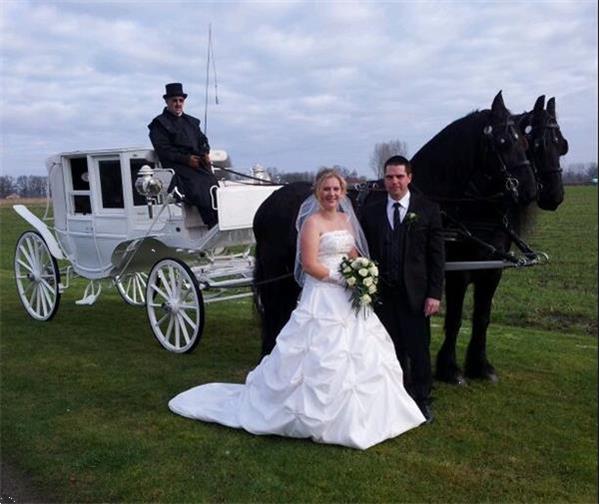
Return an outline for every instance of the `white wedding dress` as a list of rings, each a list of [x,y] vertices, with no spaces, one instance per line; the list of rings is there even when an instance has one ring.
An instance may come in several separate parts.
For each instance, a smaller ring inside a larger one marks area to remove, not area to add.
[[[375,314],[356,315],[349,301],[349,292],[339,285],[320,281],[306,275],[305,284],[297,307],[277,338],[275,347],[246,378],[245,384],[212,383],[195,387],[178,395],[169,402],[169,408],[179,415],[208,422],[216,422],[230,427],[241,428],[255,434],[268,434],[311,439],[317,442],[335,444],[364,449],[398,435],[423,423],[425,419],[416,404],[404,389],[402,371],[396,357],[392,341]],[[341,260],[353,247],[354,239],[349,231],[326,232],[320,237],[319,261],[330,268],[337,269]]]

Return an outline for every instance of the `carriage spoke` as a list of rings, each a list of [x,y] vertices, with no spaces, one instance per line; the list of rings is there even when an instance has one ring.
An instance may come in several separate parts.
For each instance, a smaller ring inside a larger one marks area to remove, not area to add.
[[[145,280],[143,275],[141,273],[136,275],[136,279],[138,287],[140,299],[141,302],[144,302],[145,298],[144,295],[144,291],[146,284],[146,280]]]
[[[28,282],[26,286],[21,290],[20,291],[21,296],[24,297],[28,294],[29,291],[35,287],[35,283],[31,282]]]
[[[186,326],[182,316],[181,317],[181,313],[178,313],[177,315],[179,326],[183,334],[183,337],[185,341],[185,344],[188,344],[190,341],[190,337]]]
[[[36,312],[39,313],[40,313],[41,307],[41,295],[39,285],[40,284],[36,285],[36,291],[35,289],[36,295]]]
[[[33,271],[32,267],[28,264],[24,263],[21,259],[17,259],[17,261],[16,262],[23,267],[28,271],[31,273],[33,273]]]
[[[187,322],[193,330],[196,330],[197,326],[197,325],[189,316],[185,311],[181,311],[180,313],[183,320]]]
[[[35,240],[34,243],[35,257],[34,257],[36,264],[36,269],[39,274],[43,271],[43,260],[44,252],[45,252],[39,241]]]
[[[42,249],[41,251],[39,242],[35,241],[34,244],[35,255],[36,265],[39,269],[40,273],[43,269],[43,264]]]
[[[28,300],[28,305],[33,308],[33,304],[36,293],[36,285],[32,283],[30,284],[33,289],[32,290],[31,295]]]
[[[160,327],[160,326],[165,319],[170,316],[170,313],[167,312],[157,321],[153,324],[156,327]]]
[[[190,309],[197,311],[197,306],[194,304],[181,304],[180,307],[187,310]]]
[[[172,317],[175,322],[175,344],[176,348],[180,348],[180,327],[178,318],[176,315]]]
[[[24,252],[28,259],[32,267],[35,268],[36,264],[35,263],[35,255],[32,243],[32,239],[26,239],[25,243],[27,247],[28,255],[24,250]]]
[[[130,277],[128,277],[126,286],[124,287],[124,291],[127,293],[129,293],[131,288],[132,282],[132,278]]]
[[[191,284],[189,284],[185,286],[185,291],[182,292],[181,297],[182,300],[186,300],[189,294],[191,293],[193,294],[192,288],[193,290],[193,285]]]
[[[27,264],[23,263],[20,259],[17,261],[31,271],[33,271],[34,265],[32,258],[23,245],[19,246],[19,251],[24,258],[27,262]]]
[[[154,284],[151,285],[152,290],[159,294],[163,299],[167,300],[169,299],[169,295],[164,292],[158,287]],[[161,304],[157,305],[153,303],[152,306],[162,306],[160,305]]]
[[[169,278],[170,282],[169,284],[170,290],[171,288],[170,293],[171,295],[175,295],[177,291],[178,283],[176,276],[175,270],[171,265],[168,269]]]
[[[166,333],[165,334],[165,338],[168,342],[173,328],[174,319],[172,315],[173,314],[169,314],[169,321]]]
[[[55,287],[49,283],[43,278],[41,278],[40,281],[40,285],[42,285],[50,291],[52,295],[55,295],[56,293]]]
[[[46,283],[41,283],[39,284],[40,290],[41,290],[48,305],[49,306],[51,306],[53,302],[53,296],[55,295],[55,291]]]
[[[167,280],[165,276],[164,272],[161,268],[158,272],[158,275],[164,288],[167,293],[167,296],[165,296],[165,300],[166,299],[172,295],[172,290],[171,286]]]
[[[45,292],[41,284],[38,284],[39,296],[40,297],[42,314],[44,316],[46,316],[48,309],[47,300]]]

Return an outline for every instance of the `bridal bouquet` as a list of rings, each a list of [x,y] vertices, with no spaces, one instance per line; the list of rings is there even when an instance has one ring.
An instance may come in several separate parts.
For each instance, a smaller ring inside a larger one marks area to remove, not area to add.
[[[361,311],[366,314],[366,309],[371,308],[377,297],[377,286],[379,279],[379,271],[375,262],[365,257],[359,257],[355,259],[351,259],[344,257],[340,264],[339,270],[346,283],[346,288],[351,291],[351,303],[357,314]]]

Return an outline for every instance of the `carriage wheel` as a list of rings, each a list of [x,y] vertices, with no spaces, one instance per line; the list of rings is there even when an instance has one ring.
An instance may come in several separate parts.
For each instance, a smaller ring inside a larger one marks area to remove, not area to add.
[[[156,338],[163,347],[172,352],[179,353],[191,352],[199,342],[202,334],[204,323],[204,308],[202,295],[196,278],[189,267],[181,261],[176,259],[164,259],[157,262],[153,267],[148,278],[146,290],[147,310],[150,325]]]
[[[115,282],[118,292],[125,302],[134,306],[144,306],[146,303],[146,290],[148,274],[139,272],[135,272],[124,275],[118,278]]]
[[[41,235],[34,231],[26,231],[20,237],[16,246],[14,262],[16,284],[19,298],[26,311],[32,318],[42,321],[50,321],[58,310],[61,294],[59,286],[60,280],[60,275],[56,259],[52,256],[48,247]]]

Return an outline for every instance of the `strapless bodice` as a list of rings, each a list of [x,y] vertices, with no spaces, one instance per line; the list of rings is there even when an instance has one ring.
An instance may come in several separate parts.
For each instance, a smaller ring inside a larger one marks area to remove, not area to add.
[[[319,262],[330,268],[337,269],[343,257],[348,255],[351,251],[355,244],[353,235],[347,230],[336,230],[323,233],[320,238],[318,257]]]

